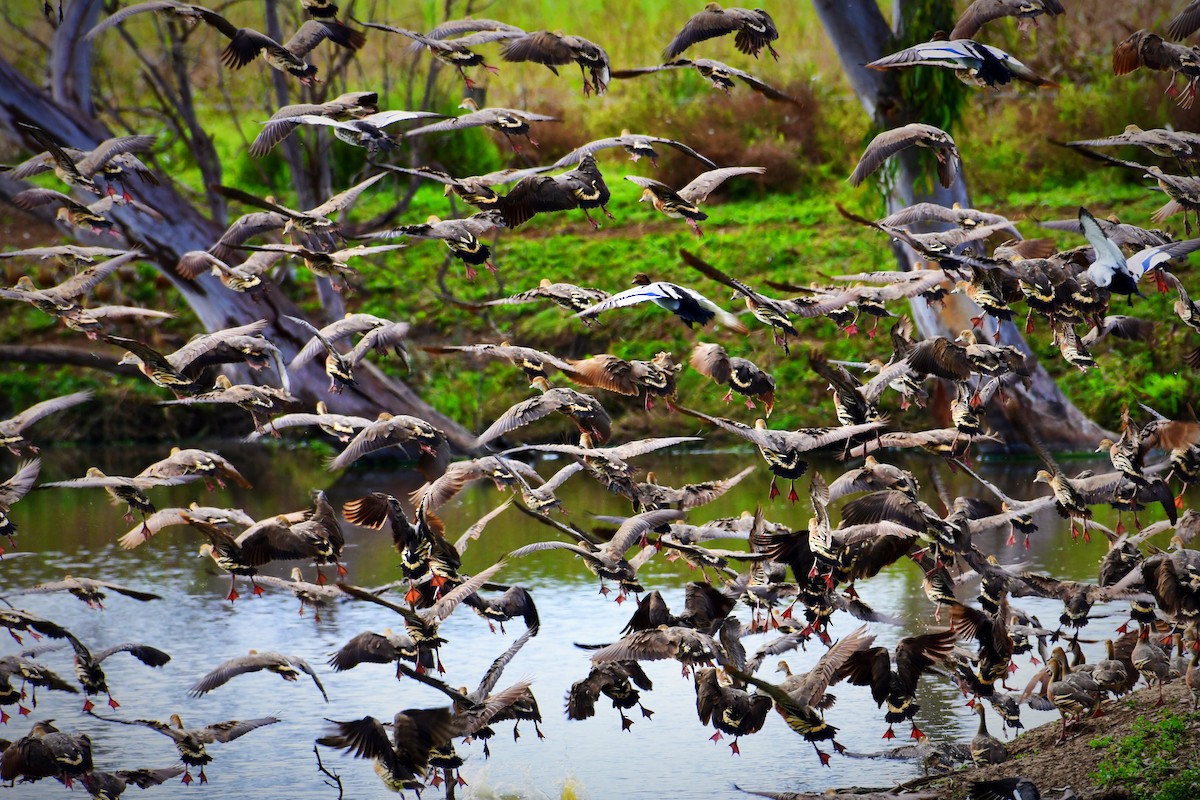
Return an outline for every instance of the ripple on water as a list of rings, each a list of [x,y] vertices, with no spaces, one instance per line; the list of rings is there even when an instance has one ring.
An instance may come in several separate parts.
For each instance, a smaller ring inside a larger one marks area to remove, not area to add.
[[[337,794],[323,783],[311,748],[329,719],[348,720],[370,715],[386,720],[403,708],[445,705],[445,695],[410,681],[398,682],[389,665],[368,665],[336,674],[325,665],[331,653],[361,631],[402,626],[394,613],[366,604],[341,603],[322,610],[319,622],[289,594],[275,591],[255,599],[242,580],[243,600],[227,603],[228,579],[197,553],[199,538],[185,529],[169,529],[133,553],[114,543],[129,527],[101,491],[35,491],[14,509],[22,546],[40,555],[0,562],[0,585],[11,587],[73,574],[102,577],[164,596],[146,605],[111,594],[102,613],[62,594],[21,597],[20,606],[64,624],[88,644],[98,647],[140,640],[171,652],[173,659],[162,669],[147,668],[123,653],[103,665],[121,709],[97,708],[107,716],[163,719],[177,711],[189,725],[277,714],[283,722],[251,733],[234,743],[212,746],[211,784],[186,789],[191,798],[266,797],[331,800]],[[652,720],[633,710],[633,729],[624,733],[611,703],[601,697],[593,720],[566,721],[562,702],[569,685],[588,673],[588,653],[573,645],[615,640],[633,609],[599,596],[598,583],[576,558],[550,551],[512,562],[498,578],[530,587],[542,618],[541,632],[508,667],[500,686],[530,678],[544,717],[542,742],[526,722],[514,742],[509,722],[499,726],[486,762],[479,742],[457,746],[468,762],[462,772],[478,797],[613,797],[654,795],[659,798],[740,798],[730,784],[781,791],[820,791],[835,785],[888,785],[918,774],[909,762],[835,758],[825,770],[805,743],[772,712],[762,733],[741,740],[738,757],[697,723],[693,687],[674,662],[646,664],[655,689],[643,698]],[[161,506],[191,502],[241,507],[256,518],[304,507],[309,490],[329,481],[312,451],[237,450],[226,447],[222,453],[258,479],[256,489],[207,492],[200,486],[173,487],[154,497]],[[177,759],[170,739],[144,728],[111,724],[79,713],[82,697],[41,692],[32,719],[52,718],[62,727],[92,736],[96,765],[105,769],[167,766]],[[1072,543],[1056,514],[1047,513],[1029,551],[1004,545],[1005,531],[981,541],[1005,562],[1072,578],[1088,578],[1104,545]],[[519,621],[494,634],[466,608],[444,622],[446,681],[473,688],[489,665],[523,630]],[[900,563],[857,587],[867,603],[910,620],[905,630],[875,624],[876,643],[891,648],[901,637],[936,625],[916,567]],[[291,684],[265,673],[242,676],[201,698],[188,697],[187,688],[216,664],[253,648],[299,655],[314,665],[332,697],[327,705],[309,680]],[[866,688],[841,685],[827,717],[848,749],[862,753],[884,748],[885,725]],[[976,725],[957,689],[934,677],[921,683],[919,724],[933,741],[965,741]],[[383,584],[400,576],[388,534],[348,529],[348,580],[361,585]],[[466,554],[465,569],[476,570],[521,544],[552,537],[550,532],[512,509],[497,518]],[[680,483],[731,475],[757,457],[751,453],[712,453],[703,457],[661,457],[646,460],[664,482]],[[374,489],[405,494],[421,482],[409,474],[352,473],[328,491],[335,505]],[[730,494],[691,515],[693,521],[737,514],[765,500],[769,473],[760,468]],[[589,513],[624,513],[620,501],[596,485],[572,481],[562,493],[574,524],[587,525]],[[325,764],[342,775],[347,798],[379,797],[381,787],[369,764],[325,749]],[[698,576],[680,562],[653,561],[641,575],[647,588],[660,588],[673,608],[683,607],[683,585]],[[452,536],[502,499],[486,484],[469,490],[442,512]],[[987,475],[1019,497],[1031,496],[1028,464],[1009,471],[986,464]],[[74,452],[66,464],[47,455],[47,479],[65,477],[92,458],[109,472],[104,455]],[[4,795],[18,800],[76,796],[55,783],[4,789]],[[799,529],[810,514],[803,501],[794,507],[775,501],[767,515]],[[1061,609],[1058,601],[1022,597],[1019,604],[1051,625]],[[824,649],[815,644],[786,658],[796,671],[809,670]],[[1119,622],[1122,604],[1115,604],[1113,619],[1097,618],[1084,632],[1102,640]],[[70,649],[45,654],[40,660],[64,676],[72,674]],[[1013,684],[1022,687],[1033,673],[1028,657],[1020,656]],[[950,492],[975,492],[964,475],[949,476]],[[24,733],[28,721],[16,719],[0,735],[13,739]],[[836,618],[834,637],[858,627],[854,620]],[[1053,717],[1022,709],[1027,728]],[[745,641],[750,653],[768,638],[758,634]],[[777,679],[773,662],[763,666],[763,677]],[[816,465],[828,477],[841,465]],[[973,597],[974,587],[964,586],[959,597]],[[284,577],[291,565],[270,570]],[[1093,659],[1099,645],[1084,646]]]

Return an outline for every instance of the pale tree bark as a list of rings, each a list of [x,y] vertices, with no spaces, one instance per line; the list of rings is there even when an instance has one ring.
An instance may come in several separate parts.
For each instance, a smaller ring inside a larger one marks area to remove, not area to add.
[[[256,300],[247,295],[230,291],[207,273],[194,281],[182,280],[173,269],[184,252],[207,249],[220,235],[223,227],[205,218],[169,184],[157,185],[139,184],[134,188],[139,202],[155,210],[161,218],[150,217],[127,207],[117,207],[111,214],[128,245],[138,247],[171,281],[207,330],[215,330],[265,318],[270,323],[265,335],[281,349],[288,361],[308,339],[310,334],[281,316],[304,316],[291,301],[272,285]],[[41,149],[32,141],[24,138],[16,123],[32,123],[53,132],[62,141],[81,148],[90,148],[113,134],[102,122],[76,109],[57,103],[5,60],[0,59],[0,133],[21,141],[25,151]],[[356,369],[357,386],[348,387],[341,395],[328,399],[333,411],[373,418],[382,411],[416,415],[443,429],[453,444],[462,449],[469,449],[474,435],[423,401],[409,386],[388,377],[368,361]],[[292,376],[292,391],[309,407],[326,396],[328,380],[317,360]],[[20,184],[0,180],[0,196],[8,200]],[[72,237],[81,238],[79,230],[71,230]],[[111,237],[102,242],[111,246]]]
[[[85,113],[95,113],[92,104],[91,65],[92,43],[82,37],[98,22],[103,3],[99,0],[73,0],[53,36],[48,67],[52,97],[59,102],[75,106]]]
[[[862,106],[878,128],[889,129],[920,120],[915,110],[907,108],[898,90],[895,73],[868,69],[864,65],[887,54],[897,33],[888,24],[875,0],[813,0],[816,12],[837,52],[845,73]],[[1029,389],[1019,384],[1004,388],[1029,414],[1035,433],[1051,447],[1072,449],[1089,448],[1109,433],[1086,417],[1064,394],[1036,358],[1013,322],[998,323],[989,316],[984,316],[983,331],[990,338],[999,330],[999,342],[1021,348],[1032,374]],[[916,160],[910,151],[900,154],[894,180],[888,188],[887,202],[889,214],[917,202],[970,205],[964,174],[971,167],[968,159],[951,187],[945,188],[935,181],[927,181],[932,188],[923,188]],[[911,300],[912,319],[923,337],[945,336],[954,339],[961,331],[972,328],[971,318],[980,316],[980,309],[964,294],[951,294],[937,307],[918,297]],[[990,426],[1009,441],[1018,441],[1007,419],[994,404],[988,416]],[[892,242],[900,270],[911,270],[920,259],[907,245]],[[912,0],[896,0],[894,18],[899,24]]]

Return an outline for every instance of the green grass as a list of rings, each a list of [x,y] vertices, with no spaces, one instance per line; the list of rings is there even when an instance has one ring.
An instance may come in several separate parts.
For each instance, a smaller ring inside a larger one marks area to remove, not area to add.
[[[1130,734],[1119,739],[1105,737],[1091,741],[1088,746],[1109,751],[1090,776],[1100,789],[1125,791],[1131,800],[1192,800],[1200,790],[1200,765],[1186,761],[1187,754],[1195,750],[1194,738],[1189,731],[1200,717],[1195,713],[1180,715],[1168,712],[1161,720],[1153,721],[1148,718],[1137,718]]]

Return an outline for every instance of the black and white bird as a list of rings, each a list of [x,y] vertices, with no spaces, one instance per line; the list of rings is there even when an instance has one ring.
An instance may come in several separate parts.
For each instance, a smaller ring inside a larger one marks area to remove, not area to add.
[[[1147,272],[1159,269],[1174,259],[1184,256],[1200,248],[1200,238],[1181,241],[1145,248],[1127,258],[1119,245],[1109,238],[1095,217],[1082,207],[1079,212],[1079,222],[1084,235],[1092,246],[1095,256],[1094,262],[1088,267],[1086,274],[1097,286],[1122,295],[1140,294],[1136,285]],[[1160,281],[1160,288],[1165,288],[1165,282]]]
[[[1015,58],[1002,50],[967,39],[955,40],[934,40],[918,44],[868,63],[866,67],[879,70],[925,65],[946,67],[955,70],[961,80],[981,86],[996,88],[1010,83],[1014,78],[1035,86],[1054,87],[1053,82],[1037,74]]]
[[[578,312],[575,316],[584,319],[592,318],[604,311],[650,301],[674,314],[690,327],[695,324],[703,326],[715,319],[722,325],[738,333],[745,333],[749,330],[736,316],[725,310],[694,290],[667,281],[651,281],[645,273],[640,273],[632,280],[636,287],[613,295]]]

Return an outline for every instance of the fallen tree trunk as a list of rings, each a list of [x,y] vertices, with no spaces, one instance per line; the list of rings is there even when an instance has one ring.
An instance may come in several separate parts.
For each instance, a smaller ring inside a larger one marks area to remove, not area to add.
[[[890,129],[920,120],[915,110],[907,107],[899,92],[894,73],[868,69],[864,65],[886,54],[895,35],[874,0],[814,0],[815,9],[836,49],[846,75],[865,110],[880,129]],[[999,342],[1017,347],[1025,354],[1030,373],[1029,388],[1016,384],[1004,389],[1028,414],[1036,435],[1046,444],[1055,449],[1092,449],[1101,438],[1113,436],[1084,415],[1064,394],[1035,356],[1017,328],[1010,321],[998,325],[993,318],[984,316],[983,332],[991,338],[999,331]],[[956,203],[970,207],[963,166],[948,189],[933,181],[930,190],[918,190],[919,171],[911,150],[898,155],[899,168],[886,200],[890,214],[917,202],[931,202],[948,207]],[[918,297],[911,301],[912,317],[922,336],[954,338],[972,326],[971,319],[982,313],[965,294],[951,294],[937,307]],[[994,404],[987,417],[992,429],[1011,442],[1018,441],[1006,417]],[[912,270],[920,258],[909,246],[892,242],[900,270]],[[898,26],[904,18],[904,2],[897,0],[893,16]]]
[[[285,315],[304,316],[297,307],[272,285],[256,299],[229,290],[207,273],[192,281],[182,279],[173,269],[186,251],[207,249],[222,233],[222,227],[204,217],[167,182],[160,185],[142,184],[136,185],[137,201],[153,209],[162,218],[157,218],[120,206],[111,213],[129,247],[139,247],[173,284],[209,332],[265,318],[269,326],[263,334],[282,350],[288,361],[310,337],[307,331],[281,317]],[[411,388],[392,379],[371,364],[363,364],[356,372],[357,385],[349,387],[340,395],[327,397],[328,380],[318,358],[291,377],[293,393],[310,407],[324,397],[334,412],[375,418],[380,412],[415,415],[442,429],[453,444],[461,450],[469,450],[475,435],[422,400]],[[5,60],[0,60],[0,132],[22,141],[26,151],[42,149],[23,135],[16,123],[31,123],[51,131],[62,141],[86,149],[113,135],[100,121],[72,107],[59,104]],[[0,195],[9,200],[20,184],[0,180]],[[84,240],[75,229],[70,235]]]
[[[36,364],[78,366],[131,377],[137,376],[141,373],[133,365],[119,365],[120,353],[115,351],[102,354],[97,350],[87,348],[62,345],[0,345],[0,362],[10,362]]]

